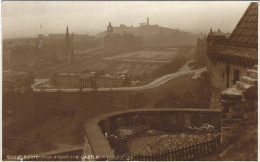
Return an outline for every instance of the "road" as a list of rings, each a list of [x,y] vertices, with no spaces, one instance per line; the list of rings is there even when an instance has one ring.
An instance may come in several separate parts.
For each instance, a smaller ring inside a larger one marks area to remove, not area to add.
[[[171,74],[167,74],[159,78],[158,78],[151,82],[147,84],[142,86],[129,87],[125,87],[107,88],[98,88],[94,90],[95,89],[90,88],[78,89],[79,88],[71,89],[58,89],[54,88],[50,89],[45,89],[35,88],[35,86],[33,86],[33,91],[36,92],[58,92],[56,91],[63,92],[82,92],[101,91],[135,91],[149,89],[157,87],[162,85],[175,78],[190,75],[194,75],[195,73],[199,73],[205,70],[206,70],[206,67],[194,70],[190,70],[187,65],[188,65],[189,62],[187,62],[180,70],[175,73]]]
[[[158,63],[169,63],[173,61],[159,60],[161,61],[155,60],[150,60],[146,59],[148,60],[140,59],[141,60],[137,59],[130,59],[116,58],[102,58],[105,60],[114,60],[118,61],[133,62],[143,62]]]
[[[34,79],[34,84],[32,84],[32,87],[34,87],[38,85],[42,84],[50,80],[48,79]]]

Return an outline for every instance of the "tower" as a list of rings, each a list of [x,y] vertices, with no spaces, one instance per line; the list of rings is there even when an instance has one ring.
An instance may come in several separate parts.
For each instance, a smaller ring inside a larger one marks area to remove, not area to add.
[[[209,34],[207,35],[214,35],[212,28],[211,27]]]
[[[112,27],[111,22],[109,22],[109,25],[107,27],[107,33],[108,35],[112,35],[113,33],[113,25]]]
[[[147,26],[149,26],[149,17],[147,17]]]
[[[68,62],[70,60],[71,52],[71,48],[70,37],[69,32],[68,25],[67,25],[65,37],[65,52],[64,50],[65,54],[65,58]]]

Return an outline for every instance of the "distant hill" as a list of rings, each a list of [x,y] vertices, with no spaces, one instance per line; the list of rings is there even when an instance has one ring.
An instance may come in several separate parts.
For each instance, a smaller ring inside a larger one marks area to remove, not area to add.
[[[148,47],[151,46],[165,46],[184,45],[195,45],[197,40],[197,35],[187,32],[176,29],[173,29],[164,27],[160,27],[156,25],[145,26],[137,27],[128,27],[124,25],[120,25],[119,27],[114,27],[114,33],[120,33],[122,34],[124,32],[128,33],[132,33],[136,36],[142,38],[142,46]],[[96,37],[99,38],[103,38],[106,34],[106,30],[102,32],[97,34]]]

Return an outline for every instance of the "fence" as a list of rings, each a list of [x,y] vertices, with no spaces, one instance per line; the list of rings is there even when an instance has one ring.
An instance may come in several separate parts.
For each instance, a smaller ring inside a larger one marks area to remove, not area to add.
[[[208,155],[214,152],[220,144],[220,136],[215,137],[215,138],[205,141],[193,145],[182,147],[184,148],[178,148],[174,150],[170,150],[166,152],[156,154],[148,155],[134,155],[115,157],[114,161],[115,160],[122,160],[141,161],[178,161],[195,160],[200,157]]]

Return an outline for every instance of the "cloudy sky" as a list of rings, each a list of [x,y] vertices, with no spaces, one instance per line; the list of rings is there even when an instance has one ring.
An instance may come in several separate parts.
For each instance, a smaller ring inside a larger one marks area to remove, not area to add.
[[[176,28],[194,33],[207,33],[211,27],[215,29],[219,28],[226,32],[231,32],[247,8],[250,2],[237,1],[227,2],[202,2],[204,1],[197,2],[193,1],[189,2],[151,1],[96,1],[76,1],[78,2],[66,1],[62,2],[56,1],[34,2],[30,1],[26,2],[11,1],[7,2],[2,2],[2,34],[4,38],[17,37],[33,37],[40,33],[46,34],[55,33],[64,33],[67,24],[69,25],[69,29],[75,33],[80,34],[88,34],[93,35],[105,30],[110,20],[113,26],[119,26],[120,24],[139,26],[139,22],[146,22],[146,17],[150,17],[150,24],[158,24],[163,27]]]

